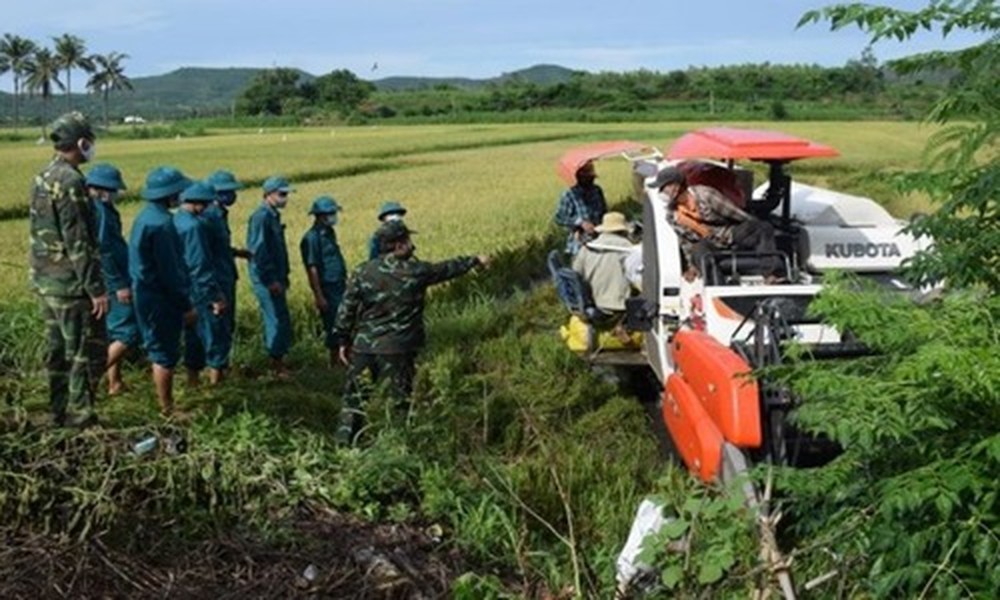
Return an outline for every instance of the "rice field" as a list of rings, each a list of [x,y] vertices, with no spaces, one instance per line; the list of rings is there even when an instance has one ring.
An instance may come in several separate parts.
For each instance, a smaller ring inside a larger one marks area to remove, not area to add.
[[[312,223],[307,211],[313,197],[331,193],[346,208],[336,229],[349,266],[362,261],[368,239],[375,227],[377,206],[386,199],[396,199],[408,207],[407,223],[418,232],[415,239],[420,257],[434,261],[455,255],[489,253],[548,231],[557,198],[565,185],[555,174],[555,161],[568,148],[594,140],[631,139],[664,148],[681,133],[708,124],[563,124],[372,127],[226,132],[194,138],[150,140],[98,140],[98,161],[113,163],[121,168],[132,193],[139,190],[148,170],[163,163],[176,166],[195,179],[221,167],[231,170],[242,180],[256,184],[272,173],[284,173],[297,189],[283,215],[293,266],[292,298],[304,302],[309,291],[298,258],[298,241]],[[803,163],[799,173],[805,181],[876,196],[898,214],[926,208],[920,199],[896,198],[873,182],[874,175],[886,170],[917,167],[930,128],[911,123],[827,123],[745,124],[741,126],[778,129],[832,145],[842,152],[841,158]],[[32,176],[49,160],[49,148],[29,142],[0,142],[0,211],[25,207]],[[27,224],[23,217],[0,220],[0,302],[28,299],[26,266]],[[627,197],[631,188],[629,168],[624,161],[606,160],[598,164],[599,180],[612,204]],[[260,200],[261,188],[251,186],[243,190],[230,218],[236,242],[244,242],[246,221]],[[126,231],[142,203],[129,201],[121,206]]]

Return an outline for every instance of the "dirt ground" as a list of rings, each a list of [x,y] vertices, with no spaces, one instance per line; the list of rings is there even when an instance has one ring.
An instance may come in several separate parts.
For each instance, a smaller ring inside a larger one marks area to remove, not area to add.
[[[460,553],[441,540],[435,528],[365,523],[345,515],[326,513],[299,516],[286,540],[265,542],[225,533],[182,549],[166,549],[164,544],[148,546],[148,551],[125,551],[119,548],[137,546],[135,538],[114,543],[102,536],[83,543],[73,543],[42,536],[6,534],[0,547],[0,598],[241,598],[346,598],[354,599],[439,598],[448,596],[451,582],[468,569]]]

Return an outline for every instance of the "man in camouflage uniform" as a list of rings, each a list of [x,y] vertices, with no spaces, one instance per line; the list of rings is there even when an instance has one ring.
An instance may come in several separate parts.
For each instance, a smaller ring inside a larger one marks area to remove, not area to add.
[[[335,326],[336,336],[340,341],[339,358],[348,368],[340,426],[337,432],[338,443],[351,443],[363,424],[361,376],[368,370],[375,384],[384,375],[389,378],[391,395],[399,405],[405,406],[412,387],[415,356],[425,341],[423,315],[426,290],[429,286],[461,276],[476,266],[488,264],[488,257],[467,256],[437,263],[424,262],[413,257],[414,246],[410,238],[411,231],[400,221],[390,221],[380,227],[377,234],[382,254],[380,258],[363,263],[353,274],[338,312]]]
[[[52,415],[56,425],[88,426],[96,422],[95,399],[98,382],[104,370],[106,358],[105,317],[109,304],[101,269],[101,256],[93,213],[79,166],[94,157],[95,135],[86,118],[76,111],[62,116],[51,125],[49,137],[57,153],[49,164],[34,180],[30,202],[30,266],[32,287],[39,296],[47,331],[46,367],[48,372]]]

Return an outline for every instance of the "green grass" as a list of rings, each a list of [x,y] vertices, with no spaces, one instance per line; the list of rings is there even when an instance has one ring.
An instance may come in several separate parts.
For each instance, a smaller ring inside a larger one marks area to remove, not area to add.
[[[297,341],[290,357],[297,376],[287,385],[267,378],[256,306],[243,271],[240,287],[234,378],[220,390],[188,390],[178,382],[178,403],[198,415],[190,429],[191,451],[181,458],[135,462],[127,445],[159,421],[144,365],[138,362],[125,372],[133,391],[99,404],[105,431],[75,438],[23,425],[0,432],[0,509],[8,525],[56,535],[130,535],[137,521],[168,527],[187,544],[237,525],[270,535],[283,535],[282,523],[295,507],[318,504],[380,520],[441,525],[448,543],[475,560],[484,585],[499,573],[502,587],[525,596],[575,587],[587,596],[610,597],[614,563],[639,500],[660,490],[679,508],[691,483],[687,475],[662,463],[640,406],[565,350],[554,332],[565,316],[548,286],[525,292],[544,273],[543,252],[560,242],[549,221],[564,185],[555,175],[555,161],[565,150],[585,140],[626,138],[665,147],[684,130],[675,123],[626,123],[391,127],[227,133],[175,140],[106,140],[100,144],[101,159],[120,164],[133,191],[140,187],[143,172],[160,163],[176,164],[198,177],[220,167],[232,169],[244,180],[258,181],[271,172],[287,173],[298,188],[284,214],[293,270],[290,300]],[[332,193],[345,207],[337,233],[350,266],[362,261],[380,202],[392,198],[405,203],[420,257],[435,260],[458,254],[497,254],[495,266],[433,293],[428,311],[430,345],[422,355],[410,421],[404,423],[375,399],[363,450],[334,449],[330,437],[338,415],[344,372],[327,369],[296,245],[311,222],[306,210],[313,196]],[[893,169],[917,167],[926,130],[906,123],[787,123],[780,129],[839,147],[842,158],[794,164],[794,174],[806,181],[877,197],[902,215],[919,206],[920,199],[897,198],[876,175]],[[0,221],[0,395],[6,420],[26,411],[35,422],[47,413],[41,365],[41,323],[26,282],[27,222],[21,217]],[[48,150],[19,142],[1,142],[0,210],[24,201],[31,175],[47,161]],[[628,198],[632,176],[624,160],[599,163],[600,182],[612,203]],[[243,191],[231,217],[236,242],[245,240],[245,224],[261,193],[253,187]],[[78,469],[74,478],[44,465],[62,460],[68,442]],[[126,230],[142,204],[134,201],[122,205]]]

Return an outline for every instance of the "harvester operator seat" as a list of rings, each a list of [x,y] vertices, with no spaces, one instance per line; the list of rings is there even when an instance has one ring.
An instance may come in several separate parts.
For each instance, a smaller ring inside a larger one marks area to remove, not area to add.
[[[793,281],[792,268],[787,253],[780,251],[768,252],[738,251],[730,249],[717,249],[703,256],[699,268],[707,285],[738,285],[744,276],[762,276],[767,273],[772,273],[777,280]]]

